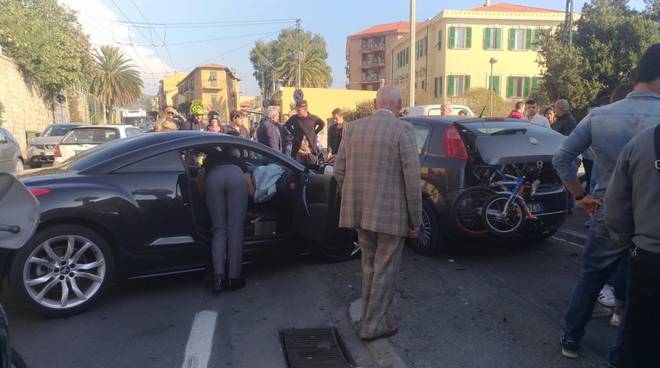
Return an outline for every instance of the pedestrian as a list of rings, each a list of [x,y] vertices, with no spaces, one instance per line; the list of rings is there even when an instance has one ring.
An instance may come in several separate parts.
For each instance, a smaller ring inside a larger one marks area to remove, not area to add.
[[[523,112],[525,108],[525,103],[522,101],[518,101],[517,103],[516,101],[514,108],[507,117],[522,120],[524,119],[524,114]]]
[[[579,206],[585,210],[593,219],[583,251],[581,269],[564,322],[564,334],[561,339],[562,355],[569,358],[578,358],[580,341],[584,335],[586,326],[590,319],[599,292],[620,261],[625,259],[625,254],[612,240],[602,221],[608,203],[601,200],[607,193],[607,188],[620,152],[633,136],[646,128],[659,124],[660,108],[660,44],[655,44],[646,50],[639,62],[634,90],[624,99],[608,105],[592,109],[560,146],[553,160],[553,164],[566,188],[573,194]],[[592,194],[587,194],[577,178],[574,163],[577,157],[591,146],[597,158],[594,164],[597,172],[597,184]],[[617,350],[613,349],[609,358],[613,364],[617,363]]]
[[[463,117],[467,117],[468,115],[468,111],[466,109],[462,109],[458,112],[458,116]]]
[[[642,131],[625,146],[620,156],[609,185],[605,200],[607,204],[605,215],[605,222],[611,232],[615,247],[614,252],[632,250],[629,265],[629,283],[621,341],[619,367],[657,367],[660,362],[660,350],[657,345],[660,341],[660,228],[657,223],[660,216],[660,142],[660,125]],[[657,90],[660,94],[660,72],[655,82]]]
[[[222,132],[222,128],[219,123],[219,113],[215,111],[211,111],[208,115],[208,120],[207,131],[212,132]]]
[[[334,123],[329,126],[328,131],[328,147],[333,155],[337,155],[342,138],[345,124],[343,114],[341,109],[337,108],[332,111],[332,118]]]
[[[200,104],[193,103],[190,108],[190,115],[187,121],[184,122],[179,128],[179,130],[183,130],[200,131],[205,130],[205,127],[203,126],[204,110],[203,106]]]
[[[551,127],[555,122],[555,115],[556,117],[554,110],[552,106],[548,107],[547,106],[544,110],[543,116],[547,119]]]
[[[254,186],[246,165],[237,158],[231,150],[210,150],[207,154],[204,165],[203,181],[205,185],[204,194],[212,224],[211,231],[213,235],[212,240],[212,260],[214,271],[214,280],[213,289],[217,294],[227,289],[236,290],[245,287],[245,280],[242,276],[242,265],[244,234],[244,223],[248,202],[248,196],[254,196]]]
[[[441,104],[441,116],[448,116],[452,115],[452,106],[451,102],[445,102]]]
[[[243,118],[241,112],[237,111],[238,110],[234,110],[230,112],[230,122],[225,133],[231,135],[238,136],[249,140],[249,132],[243,124]]]
[[[568,101],[564,99],[559,99],[553,105],[556,118],[555,122],[551,124],[551,128],[556,131],[563,135],[568,136],[574,130],[577,125],[577,122],[573,115],[572,116],[570,105]]]
[[[155,129],[156,132],[161,132],[174,131],[178,130],[179,125],[175,119],[179,114],[172,106],[167,106],[163,111],[163,116],[157,121]]]
[[[410,123],[397,119],[397,115],[401,109],[401,97],[399,89],[393,86],[384,86],[378,90],[376,98],[376,111],[373,115],[351,122],[346,128],[333,171],[341,194],[341,202],[339,227],[357,229],[359,243],[362,251],[362,316],[359,325],[359,336],[366,340],[393,336],[398,330],[396,326],[387,324],[386,317],[394,296],[396,275],[399,271],[405,237],[418,237],[422,216],[422,206],[419,163],[414,129]]]
[[[285,117],[279,121],[278,126],[280,132],[282,148],[282,152],[288,157],[292,157],[293,133],[287,128],[286,123],[290,115],[285,115]]]
[[[550,124],[547,118],[543,116],[538,114],[538,105],[535,99],[528,99],[525,103],[526,114],[525,118],[529,123],[550,129]]]
[[[268,107],[266,111],[266,115],[260,122],[256,132],[257,141],[279,152],[282,152],[282,142],[278,125],[279,119],[279,107],[274,105]]]
[[[292,132],[293,137],[292,148],[292,157],[297,158],[299,151],[305,139],[311,153],[317,157],[321,154],[318,143],[318,135],[326,125],[319,117],[309,113],[307,103],[305,100],[301,100],[296,103],[296,114],[290,117],[286,123],[287,129]]]

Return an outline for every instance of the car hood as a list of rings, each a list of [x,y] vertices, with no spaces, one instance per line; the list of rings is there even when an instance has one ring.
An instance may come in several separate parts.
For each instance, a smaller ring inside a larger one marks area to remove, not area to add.
[[[47,137],[35,137],[30,143],[30,144],[39,145],[55,145],[59,143],[63,137],[61,136],[49,136]]]

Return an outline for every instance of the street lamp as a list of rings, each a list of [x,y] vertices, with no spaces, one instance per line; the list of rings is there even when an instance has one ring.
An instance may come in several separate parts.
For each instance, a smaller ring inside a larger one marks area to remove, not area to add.
[[[493,114],[493,97],[494,93],[493,82],[493,72],[494,64],[498,63],[497,62],[497,58],[491,57],[489,61],[490,65],[490,74],[489,87],[491,91],[490,96],[490,115],[492,118]]]

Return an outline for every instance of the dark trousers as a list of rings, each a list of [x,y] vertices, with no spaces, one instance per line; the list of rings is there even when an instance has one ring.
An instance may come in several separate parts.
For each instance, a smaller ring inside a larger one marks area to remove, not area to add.
[[[650,252],[637,248],[630,257],[629,284],[624,320],[622,326],[622,344],[620,352],[620,363],[619,367],[650,368],[660,367],[660,254]]]
[[[212,254],[214,271],[217,277],[226,277],[232,279],[241,277],[242,267],[244,233],[244,221],[246,213],[248,200],[248,188],[247,181],[243,172],[237,165],[222,165],[210,168],[206,174],[205,191],[207,207],[212,221],[211,231],[213,235],[212,244]],[[229,270],[226,269],[226,263],[229,263]]]

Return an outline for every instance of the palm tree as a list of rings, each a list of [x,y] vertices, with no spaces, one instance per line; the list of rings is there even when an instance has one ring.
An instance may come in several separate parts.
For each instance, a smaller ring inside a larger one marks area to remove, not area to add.
[[[302,87],[317,87],[324,88],[329,86],[332,82],[331,69],[326,62],[328,55],[325,41],[321,36],[313,34],[309,32],[300,32],[300,34],[295,30],[290,29],[282,32],[278,38],[277,53],[276,57],[277,65],[276,73],[279,79],[283,80],[284,85],[291,86],[295,86],[297,75],[297,53],[302,48],[301,73],[301,83]]]
[[[98,70],[91,83],[91,92],[99,98],[103,106],[106,117],[106,121],[110,121],[111,112],[113,107],[120,106],[133,102],[140,98],[142,93],[143,83],[139,76],[139,72],[131,62],[116,46],[104,45],[94,54],[94,61]]]

